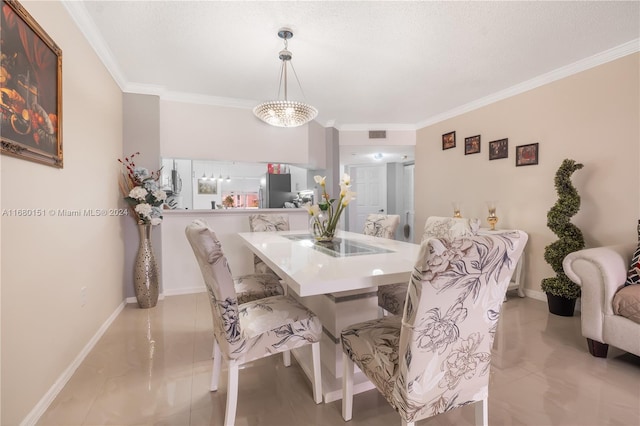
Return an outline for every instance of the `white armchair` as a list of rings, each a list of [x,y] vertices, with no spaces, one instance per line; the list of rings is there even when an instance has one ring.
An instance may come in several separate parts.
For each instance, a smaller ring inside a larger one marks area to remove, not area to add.
[[[566,256],[563,262],[563,267],[566,274],[572,281],[581,286],[581,327],[583,336],[587,339],[589,351],[594,357],[606,357],[609,344],[636,355],[640,356],[640,324],[614,313],[613,300],[617,291],[624,285],[630,261],[636,246],[629,244],[594,248],[577,251]]]

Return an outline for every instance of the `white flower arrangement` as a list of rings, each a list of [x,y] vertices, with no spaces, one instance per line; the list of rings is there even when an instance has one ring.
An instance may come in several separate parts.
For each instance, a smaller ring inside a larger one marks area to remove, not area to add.
[[[330,240],[334,237],[339,219],[344,210],[351,201],[355,199],[356,192],[351,191],[351,179],[349,175],[345,173],[342,177],[340,184],[340,194],[336,206],[334,206],[335,199],[331,199],[326,190],[326,178],[318,175],[314,177],[315,182],[321,186],[322,190],[321,201],[317,204],[304,206],[311,217],[311,230],[317,240],[322,241],[326,241]]]
[[[145,168],[137,167],[132,159],[140,153],[136,152],[123,160],[117,160],[124,165],[126,170],[120,183],[120,187],[125,199],[132,208],[134,214],[139,224],[159,225],[162,221],[162,207],[167,197],[165,191],[161,190],[158,185],[158,180],[160,176],[161,170],[151,173]]]

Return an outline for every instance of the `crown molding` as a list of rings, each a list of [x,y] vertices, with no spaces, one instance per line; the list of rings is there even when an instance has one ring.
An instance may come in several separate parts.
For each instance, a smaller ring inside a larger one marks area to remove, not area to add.
[[[401,123],[345,124],[337,124],[335,119],[326,120],[324,127],[334,127],[341,131],[364,131],[381,129],[395,131],[414,131],[463,114],[564,78],[617,59],[640,51],[640,39],[637,38],[605,51],[552,71],[511,87],[426,119],[414,124]],[[80,30],[123,92],[153,95],[159,96],[165,100],[237,108],[252,109],[260,101],[209,96],[197,94],[167,91],[164,87],[127,82],[115,60],[113,55],[101,36],[96,30],[96,25],[86,10],[83,2],[63,0],[62,3]]]
[[[344,124],[335,126],[338,130],[343,131],[366,131],[375,130],[398,131],[416,131],[418,127],[414,124],[392,123],[370,123],[368,124],[365,123],[361,124]]]
[[[623,57],[640,51],[640,39],[635,39],[623,44],[568,65],[546,73],[524,82],[448,111],[431,117],[416,124],[417,129],[429,126],[497,102],[542,86]]]
[[[127,84],[126,80],[115,60],[111,50],[109,48],[102,37],[96,29],[95,23],[90,16],[86,9],[83,2],[79,1],[74,1],[64,0],[62,3],[80,31],[84,36],[105,66],[119,87],[123,91]]]

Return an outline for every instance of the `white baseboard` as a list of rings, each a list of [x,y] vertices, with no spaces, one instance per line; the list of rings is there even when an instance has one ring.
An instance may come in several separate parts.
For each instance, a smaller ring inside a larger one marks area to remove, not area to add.
[[[181,295],[190,294],[201,293],[206,291],[206,287],[203,285],[200,286],[183,288],[167,291],[163,294],[166,296],[170,296]]]
[[[546,304],[547,300],[546,294],[542,291],[527,289],[525,289],[525,295],[528,297],[545,302]],[[577,298],[575,310],[578,312],[582,311],[581,310],[581,298]]]
[[[19,426],[30,426],[35,425],[78,368],[106,331],[124,308],[126,302],[122,302],[97,331],[65,371],[59,377],[47,392],[36,405],[22,421]]]

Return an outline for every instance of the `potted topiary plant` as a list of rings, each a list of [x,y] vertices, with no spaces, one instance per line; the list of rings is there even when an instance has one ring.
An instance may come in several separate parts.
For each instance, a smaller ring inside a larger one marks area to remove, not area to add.
[[[580,207],[580,196],[571,181],[571,175],[577,170],[583,168],[583,164],[577,163],[573,160],[565,159],[556,173],[555,180],[555,188],[558,195],[557,201],[547,214],[547,226],[560,238],[545,247],[544,256],[545,260],[554,270],[557,276],[543,279],[541,286],[547,296],[549,311],[554,314],[562,316],[573,316],[576,300],[581,294],[580,287],[574,283],[565,275],[562,265],[563,260],[569,253],[584,249],[584,238],[579,228],[569,221],[577,213]]]

